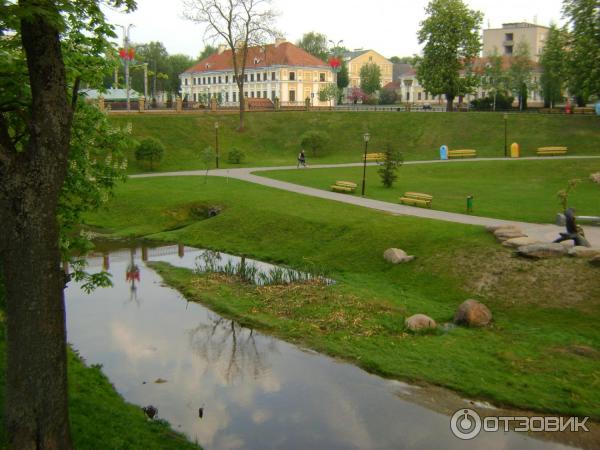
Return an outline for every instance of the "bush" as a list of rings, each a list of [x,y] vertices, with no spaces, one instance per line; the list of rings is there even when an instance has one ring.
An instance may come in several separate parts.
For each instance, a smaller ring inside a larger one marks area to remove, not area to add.
[[[398,168],[402,165],[403,161],[401,153],[393,149],[390,143],[386,144],[385,159],[381,166],[379,167],[378,172],[380,176],[383,186],[390,189],[397,178],[397,172]]]
[[[317,151],[322,150],[327,140],[327,135],[321,131],[315,130],[311,130],[304,133],[301,137],[301,142],[300,144],[302,148],[309,147],[312,151],[312,155],[316,157]]]
[[[229,163],[234,164],[238,164],[242,163],[245,158],[245,153],[242,151],[236,148],[232,148],[228,153],[227,159]]]
[[[383,105],[388,105],[395,104],[398,98],[396,91],[392,89],[383,89],[380,91],[379,98],[379,103]]]
[[[154,170],[153,169],[154,162],[160,162],[164,156],[165,148],[163,144],[159,140],[152,138],[148,138],[141,141],[135,151],[135,157],[137,161],[149,161],[150,165],[150,170]]]
[[[470,102],[471,108],[484,111],[493,110],[494,100],[493,94],[480,99],[477,99]],[[506,93],[498,92],[496,96],[496,110],[504,110],[511,109],[514,98]]]

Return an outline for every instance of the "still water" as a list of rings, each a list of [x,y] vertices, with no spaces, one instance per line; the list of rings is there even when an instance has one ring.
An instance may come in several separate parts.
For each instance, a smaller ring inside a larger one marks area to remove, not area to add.
[[[153,249],[124,249],[88,258],[92,271],[105,265],[113,275],[114,286],[87,295],[73,282],[67,290],[67,312],[68,340],[90,364],[102,364],[103,370],[127,401],[143,406],[151,404],[158,408],[158,416],[207,449],[464,449],[553,449],[570,448],[558,443],[536,439],[517,433],[486,433],[471,441],[462,441],[451,435],[447,413],[453,408],[441,407],[442,399],[426,390],[371,375],[356,367],[253,331],[221,317],[201,305],[188,302],[178,292],[163,285],[159,276],[145,265],[144,260],[165,261],[177,266],[193,268],[200,251],[186,247],[167,246]],[[458,397],[453,400],[455,410],[470,404]],[[132,272],[132,261],[139,271]],[[203,417],[199,418],[199,408],[203,408]]]

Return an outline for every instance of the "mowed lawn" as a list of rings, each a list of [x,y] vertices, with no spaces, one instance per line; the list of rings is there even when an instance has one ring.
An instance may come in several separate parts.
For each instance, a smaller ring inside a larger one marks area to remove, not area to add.
[[[600,216],[600,185],[590,180],[590,173],[600,172],[600,159],[570,160],[462,162],[404,165],[397,172],[398,178],[391,189],[383,187],[376,167],[367,167],[366,197],[397,203],[404,192],[419,192],[433,195],[432,209],[462,213],[466,213],[466,197],[474,195],[474,215],[512,220],[546,223],[555,221],[556,213],[562,211],[557,194],[559,190],[565,189],[569,180],[574,179],[582,180],[569,196],[569,206],[575,207],[578,214]],[[273,171],[255,173],[258,175],[326,190],[338,180],[353,181],[359,186],[354,194],[360,196],[363,171],[362,167],[347,168]]]
[[[152,137],[160,139],[166,146],[165,160],[154,170],[163,171],[203,169],[199,154],[208,145],[215,147],[215,120],[220,124],[218,135],[220,155],[220,167],[235,167],[227,162],[227,153],[235,146],[247,155],[243,166],[251,167],[295,164],[303,132],[311,130],[322,130],[328,137],[325,147],[315,155],[307,148],[308,163],[331,163],[360,162],[363,149],[363,133],[368,131],[371,135],[369,151],[382,151],[387,141],[402,152],[407,160],[439,159],[439,147],[444,143],[452,149],[473,148],[483,157],[500,156],[504,155],[504,122],[502,113],[419,113],[389,112],[259,112],[246,114],[246,130],[242,133],[236,132],[239,121],[237,114],[152,114],[110,115],[111,122],[121,126],[131,125],[133,135],[138,139]],[[569,146],[569,155],[600,154],[600,117],[593,116],[525,114],[510,114],[508,120],[508,144],[515,141],[521,144],[524,155],[534,155],[536,147],[554,145]],[[148,166],[136,161],[131,150],[129,156],[129,172],[134,173],[148,171]]]
[[[218,276],[198,276],[189,271],[158,265],[157,270],[191,300],[200,301],[221,314],[280,337],[353,362],[373,372],[402,380],[428,382],[454,389],[467,396],[532,410],[600,417],[600,392],[597,375],[600,371],[600,278],[597,270],[582,259],[569,258],[536,262],[512,257],[512,253],[499,245],[483,228],[388,214],[231,180],[196,177],[133,179],[120,187],[106,209],[87,218],[88,224],[122,236],[140,236],[229,252],[297,268],[315,267],[326,272],[338,284],[260,288]],[[408,334],[403,325],[405,317],[417,313],[427,313],[440,324],[451,322],[457,306],[467,298],[479,299],[489,306],[494,315],[493,326],[484,329],[452,328],[428,334]],[[381,255],[388,247],[398,247],[417,257],[412,263],[396,266],[386,263]],[[223,212],[208,220],[197,213],[207,206],[220,206]]]

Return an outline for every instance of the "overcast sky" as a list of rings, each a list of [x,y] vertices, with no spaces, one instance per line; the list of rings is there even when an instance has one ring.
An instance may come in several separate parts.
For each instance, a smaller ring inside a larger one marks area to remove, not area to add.
[[[333,41],[343,40],[343,45],[351,49],[361,48],[374,50],[387,57],[411,55],[420,51],[416,36],[420,21],[424,18],[424,10],[429,0],[301,0],[273,0],[273,8],[280,12],[276,25],[290,42],[296,42],[305,32],[314,31],[324,33]],[[161,40],[170,54],[183,53],[195,58],[205,45],[203,28],[182,18],[183,6],[181,0],[137,0],[138,8],[134,13],[124,14],[105,9],[110,22],[117,25],[135,24],[130,33],[131,40],[137,43]],[[500,28],[502,23],[519,21],[536,22],[541,25],[548,25],[552,22],[562,24],[561,10],[562,0],[464,0],[470,7],[484,12],[483,28]],[[118,28],[119,36],[123,32]]]

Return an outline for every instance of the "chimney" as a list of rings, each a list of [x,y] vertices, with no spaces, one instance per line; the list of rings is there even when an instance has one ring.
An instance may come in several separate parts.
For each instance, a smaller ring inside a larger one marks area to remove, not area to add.
[[[281,44],[287,42],[285,38],[281,37],[277,37],[275,41],[275,47],[277,47]]]
[[[218,47],[218,52],[217,52],[219,55],[223,53],[226,49],[228,47],[224,44],[220,44]]]

